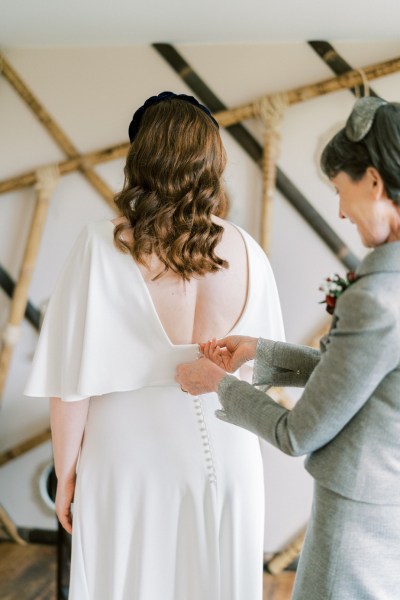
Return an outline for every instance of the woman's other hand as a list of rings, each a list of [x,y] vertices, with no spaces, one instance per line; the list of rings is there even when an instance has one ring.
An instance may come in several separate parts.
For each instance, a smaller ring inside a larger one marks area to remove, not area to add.
[[[57,481],[57,488],[55,504],[55,508],[57,516],[62,526],[68,533],[72,534],[72,518],[71,505],[73,501],[75,486],[75,478],[64,481]]]
[[[175,380],[180,384],[182,391],[187,392],[193,395],[198,395],[207,393],[217,391],[220,382],[226,374],[224,370],[206,358],[202,357],[194,362],[182,364],[178,365]]]
[[[258,338],[243,336],[229,336],[218,340],[214,339],[204,344],[200,344],[200,348],[205,357],[229,373],[233,373],[238,369],[246,362],[255,358],[257,344]]]
[[[50,401],[50,418],[52,434],[53,451],[55,468],[57,478],[56,513],[61,524],[69,534],[72,530],[72,522],[71,505],[74,495],[76,476],[76,467],[79,453],[81,446],[89,408],[89,398],[74,402],[66,402],[58,397],[52,397]]]

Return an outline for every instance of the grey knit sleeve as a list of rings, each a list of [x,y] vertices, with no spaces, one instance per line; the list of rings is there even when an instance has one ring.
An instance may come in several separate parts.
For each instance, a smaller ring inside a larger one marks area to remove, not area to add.
[[[253,378],[253,385],[259,386],[267,389],[272,386],[281,387],[304,387],[315,367],[318,363],[320,359],[320,352],[310,347],[281,342],[277,342],[260,338],[257,345]]]

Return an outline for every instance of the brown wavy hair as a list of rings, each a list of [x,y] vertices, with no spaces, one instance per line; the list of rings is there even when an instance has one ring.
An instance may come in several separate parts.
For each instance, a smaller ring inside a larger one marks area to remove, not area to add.
[[[156,279],[170,269],[186,281],[195,275],[202,276],[228,266],[228,262],[214,254],[224,229],[212,221],[212,215],[222,216],[226,212],[227,200],[221,180],[226,163],[226,154],[216,125],[202,110],[183,100],[175,98],[162,101],[148,108],[143,115],[139,130],[129,150],[124,171],[125,179],[123,189],[115,198],[116,206],[127,221],[116,226],[114,232],[115,245],[123,252],[129,252],[137,262],[146,265],[151,254],[155,254],[166,268],[154,278]],[[128,228],[133,228],[133,244],[121,240],[121,233]]]

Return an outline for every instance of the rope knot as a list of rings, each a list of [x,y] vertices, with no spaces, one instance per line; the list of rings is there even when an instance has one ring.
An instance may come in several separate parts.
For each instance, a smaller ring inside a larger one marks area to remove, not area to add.
[[[10,323],[8,323],[5,327],[2,333],[1,338],[4,344],[8,346],[14,347],[19,340],[21,333],[21,328],[19,325],[15,325]]]
[[[58,165],[48,165],[40,168],[36,170],[36,180],[35,189],[39,192],[46,195],[48,197],[51,195],[59,179],[60,175]]]
[[[289,103],[288,96],[286,93],[277,93],[279,94],[265,95],[259,99],[256,105],[256,111],[260,118],[265,129],[276,132],[277,128],[283,117],[286,109]]]

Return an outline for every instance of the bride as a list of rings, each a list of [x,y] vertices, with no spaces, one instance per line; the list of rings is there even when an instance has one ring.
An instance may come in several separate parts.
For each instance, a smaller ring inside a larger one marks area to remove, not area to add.
[[[284,338],[278,295],[269,262],[258,244],[243,230],[220,218],[225,201],[221,180],[226,160],[217,124],[209,111],[192,97],[165,92],[149,99],[135,113],[129,128],[131,144],[126,163],[124,188],[115,199],[121,216],[115,220],[92,223],[83,229],[59,278],[46,315],[26,392],[30,396],[51,396],[51,422],[57,483],[56,511],[63,528],[72,533],[71,600],[262,600],[262,585],[264,493],[262,464],[258,438],[244,429],[232,427],[215,418],[217,394],[189,396],[173,380],[177,364],[195,360],[201,341],[230,333],[279,339]]]

